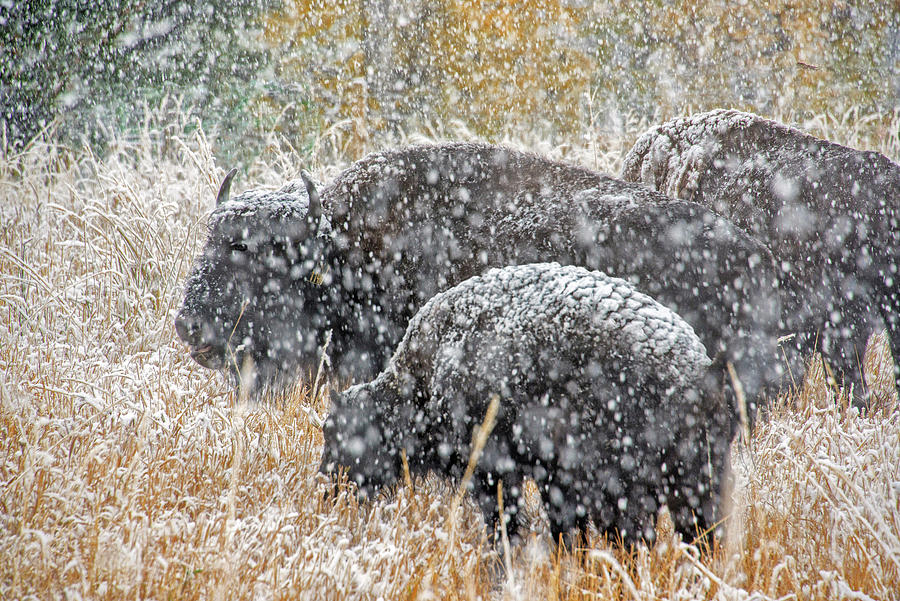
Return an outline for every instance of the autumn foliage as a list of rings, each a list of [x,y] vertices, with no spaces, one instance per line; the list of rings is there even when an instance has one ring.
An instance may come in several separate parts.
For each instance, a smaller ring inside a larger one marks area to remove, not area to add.
[[[585,124],[620,131],[623,114],[638,113],[661,119],[690,110],[729,106],[764,114],[791,114],[803,118],[822,112],[840,113],[852,106],[886,114],[898,101],[898,91],[885,83],[896,79],[900,68],[890,41],[900,29],[899,5],[871,6],[864,3],[838,3],[824,10],[815,2],[705,3],[688,0],[639,0],[627,4],[557,0],[502,0],[467,2],[459,0],[289,0],[263,18],[263,39],[275,60],[276,79],[296,92],[294,103],[302,102],[325,126],[353,122],[361,137],[380,130],[409,130],[426,123],[460,121],[480,135],[495,136],[510,129],[538,130],[563,139],[583,130]],[[276,108],[284,104],[269,96]],[[285,118],[280,127],[292,128]]]

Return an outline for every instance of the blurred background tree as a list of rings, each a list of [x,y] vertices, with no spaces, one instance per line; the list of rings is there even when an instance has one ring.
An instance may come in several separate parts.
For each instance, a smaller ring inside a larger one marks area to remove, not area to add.
[[[264,21],[264,41],[275,58],[277,78],[284,82],[302,82],[311,90],[322,90],[316,96],[317,114],[330,123],[364,119],[365,127],[395,132],[417,123],[459,120],[480,134],[490,135],[512,127],[544,127],[551,131],[571,132],[584,108],[584,93],[589,89],[591,57],[577,37],[579,24],[588,10],[559,0],[505,0],[467,2],[462,0],[287,0]]]
[[[423,124],[456,120],[487,138],[526,128],[557,139],[583,132],[587,124],[601,128],[616,127],[625,115],[660,120],[693,110],[729,107],[800,120],[822,112],[841,114],[851,108],[887,115],[900,105],[900,3],[837,2],[825,7],[811,0],[776,0],[760,3],[710,3],[693,0],[636,0],[628,3],[576,0],[340,0],[286,0],[265,19],[263,39],[274,59],[276,79],[305,92],[306,105],[324,124],[351,124],[359,137],[378,131],[414,130]]]
[[[201,2],[126,0],[38,0],[20,4],[0,3],[0,112],[7,137],[21,143],[52,121],[74,139],[102,140],[107,130],[135,132],[144,116],[143,105],[155,106],[168,96],[177,97],[204,121],[207,131],[221,132],[215,151],[240,157],[264,150],[266,132],[276,131],[302,151],[327,132],[341,128],[357,141],[418,131],[454,121],[491,140],[527,130],[558,144],[594,129],[616,127],[624,118],[659,120],[687,112],[723,106],[799,120],[818,113],[842,114],[850,108],[886,115],[900,107],[900,3],[855,0],[822,5],[812,0],[774,0],[758,3],[707,3],[694,0],[635,0],[624,4],[607,0],[243,0]]]
[[[272,5],[264,0],[230,0],[198,3],[184,0],[32,0],[25,2],[3,2],[0,6],[0,122],[10,143],[19,145],[53,123],[68,138],[99,144],[112,133],[126,133],[138,129],[145,118],[145,105],[157,106],[166,96],[180,97],[184,106],[202,107],[202,115],[215,116],[214,125],[241,136],[246,128],[245,106],[257,95],[254,86],[268,63],[268,53],[259,43],[253,20]]]
[[[593,41],[603,76],[593,81],[603,99],[618,105],[627,103],[643,112],[660,111],[665,117],[683,111],[688,104],[702,109],[725,106],[765,113],[798,114],[845,110],[853,105],[865,111],[890,110],[900,101],[900,3],[838,2],[823,7],[820,3],[800,0],[732,3],[710,3],[693,0],[636,0],[617,9],[597,3],[584,35]]]

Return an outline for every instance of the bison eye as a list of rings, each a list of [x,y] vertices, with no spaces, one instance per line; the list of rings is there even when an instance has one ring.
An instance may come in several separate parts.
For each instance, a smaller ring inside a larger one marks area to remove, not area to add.
[[[247,250],[247,245],[241,242],[237,242],[235,243],[231,243],[229,247],[231,251],[238,252],[243,252]]]

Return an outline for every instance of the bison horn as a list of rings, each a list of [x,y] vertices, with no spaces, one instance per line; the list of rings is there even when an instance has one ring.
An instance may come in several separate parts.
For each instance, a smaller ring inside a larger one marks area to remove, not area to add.
[[[322,213],[322,207],[319,194],[314,183],[307,172],[304,169],[301,173],[301,177],[307,190],[309,207],[308,209],[307,218],[313,230],[316,230]]]
[[[217,206],[229,200],[231,183],[233,178],[237,172],[237,169],[232,168],[227,174],[223,180],[218,192],[216,203]]]

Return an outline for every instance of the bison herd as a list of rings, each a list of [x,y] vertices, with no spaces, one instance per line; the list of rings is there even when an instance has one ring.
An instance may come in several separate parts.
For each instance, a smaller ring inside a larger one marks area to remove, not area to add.
[[[187,282],[175,329],[199,364],[231,373],[239,387],[255,394],[284,387],[314,370],[327,337],[333,379],[358,383],[331,398],[322,470],[343,469],[364,493],[398,481],[404,455],[412,472],[462,477],[473,436],[493,395],[500,399],[497,421],[470,486],[488,516],[494,514],[497,483],[513,496],[504,517],[513,532],[524,478],[537,483],[555,536],[593,524],[628,540],[653,537],[652,523],[660,506],[668,506],[678,530],[690,537],[714,527],[740,397],[754,408],[797,379],[811,353],[819,351],[861,403],[868,392],[859,365],[869,334],[886,328],[894,357],[900,357],[900,166],[879,154],[846,148],[751,114],[719,110],[665,123],[642,135],[626,158],[622,179],[503,147],[465,142],[415,146],[372,154],[349,167],[328,185],[318,185],[306,174],[276,191],[254,190],[230,197],[231,172],[223,182],[210,221],[210,235]]]

